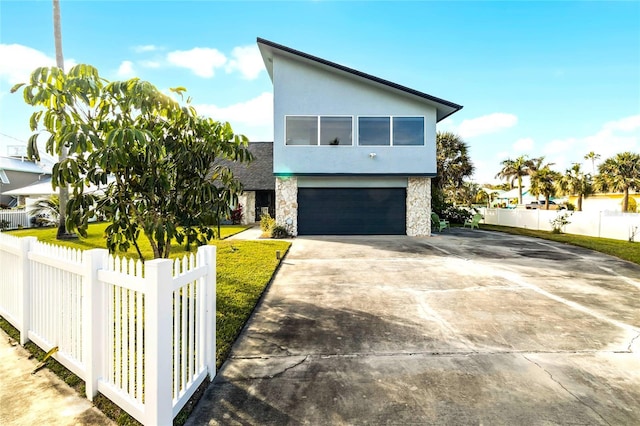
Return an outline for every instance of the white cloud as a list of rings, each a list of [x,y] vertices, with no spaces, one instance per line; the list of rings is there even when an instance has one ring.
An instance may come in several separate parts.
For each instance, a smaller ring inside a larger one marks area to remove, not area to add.
[[[199,114],[212,117],[216,120],[227,121],[232,125],[234,132],[247,135],[251,141],[273,141],[273,97],[272,93],[264,92],[255,98],[242,102],[224,107],[208,104],[194,105]]]
[[[223,67],[227,61],[226,56],[216,49],[208,48],[201,48],[197,47],[187,51],[175,51],[168,53],[167,60],[173,65],[189,69],[200,77],[209,78],[213,77],[215,73],[215,69]]]
[[[248,46],[241,46],[233,48],[231,55],[233,59],[230,60],[226,68],[227,72],[239,71],[244,78],[250,80],[256,79],[264,69],[264,64],[260,53],[258,47],[254,45]]]
[[[461,137],[466,138],[490,133],[494,133],[506,128],[513,127],[518,120],[516,115],[504,113],[493,113],[491,114],[472,119],[463,120],[461,124],[458,127],[457,132]]]
[[[136,53],[150,52],[155,51],[159,49],[157,46],[153,45],[137,45],[139,46],[134,46],[133,49]]]
[[[0,62],[0,78],[6,80],[12,84],[23,82],[28,82],[30,75],[36,68],[44,66],[55,66],[55,59],[48,56],[44,53],[30,47],[18,44],[0,44],[0,58],[3,58]],[[77,64],[73,59],[65,60],[65,69],[68,69]]]
[[[123,61],[119,67],[117,71],[117,76],[121,78],[127,79],[132,77],[136,74],[133,67],[133,63],[130,61]]]
[[[534,142],[532,138],[521,138],[516,141],[513,145],[513,149],[515,152],[522,153],[530,153],[534,146]]]
[[[625,151],[640,152],[640,114],[604,123],[599,131],[594,134],[581,138],[574,137],[554,140],[544,146],[543,150],[549,161],[559,163],[561,158],[565,164],[571,164],[564,158],[569,158],[571,162],[582,162],[590,169],[590,161],[584,160],[584,155],[591,151],[601,155],[600,161],[595,161],[596,165],[603,160]]]

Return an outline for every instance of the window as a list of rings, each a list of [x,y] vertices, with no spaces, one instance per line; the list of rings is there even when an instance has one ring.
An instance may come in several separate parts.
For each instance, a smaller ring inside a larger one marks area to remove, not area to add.
[[[393,117],[393,145],[398,146],[411,146],[424,145],[424,117]]]
[[[358,141],[359,145],[368,146],[390,146],[390,117],[359,117],[358,122]]]
[[[286,119],[286,145],[318,145],[318,120],[317,116],[288,116]]]
[[[286,145],[293,145],[303,146],[316,145],[334,145],[349,146],[353,144],[353,121],[352,117],[338,116],[286,116]]]
[[[352,117],[338,117],[322,116],[320,119],[320,145],[352,145]]]

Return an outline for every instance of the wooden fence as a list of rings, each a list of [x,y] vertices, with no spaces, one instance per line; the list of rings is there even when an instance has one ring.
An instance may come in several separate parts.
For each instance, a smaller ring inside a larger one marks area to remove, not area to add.
[[[92,401],[99,391],[145,425],[171,425],[174,418],[204,380],[215,376],[215,334],[216,246],[199,247],[197,254],[175,260],[157,259],[145,263],[112,256],[102,249],[80,251],[42,243],[33,237],[17,238],[0,232],[0,314],[19,330],[21,345],[31,340],[45,351],[59,347],[53,357],[86,382],[86,396]]]

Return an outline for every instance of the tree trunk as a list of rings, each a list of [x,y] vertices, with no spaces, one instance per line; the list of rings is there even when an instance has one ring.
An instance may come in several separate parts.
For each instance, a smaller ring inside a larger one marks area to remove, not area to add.
[[[64,61],[62,47],[61,27],[60,18],[60,11],[59,0],[52,0],[53,4],[53,17],[54,37],[56,60],[56,66],[62,70],[64,70]],[[66,212],[68,197],[68,186],[65,184],[60,186],[59,191],[59,208],[60,212],[59,217],[59,224],[57,234],[57,239],[63,239],[67,237],[66,226]],[[68,153],[66,147],[62,145],[58,161],[61,162],[67,158]]]
[[[550,198],[550,196],[549,195],[545,195],[545,210],[549,210]]]
[[[578,195],[577,202],[577,211],[582,211],[582,205],[583,199],[582,195]]]
[[[622,208],[622,212],[627,212],[628,208],[629,192],[629,186],[625,187],[623,193]]]
[[[523,200],[522,181],[522,177],[520,176],[518,176],[518,181],[519,197],[518,202],[519,204],[523,204]]]

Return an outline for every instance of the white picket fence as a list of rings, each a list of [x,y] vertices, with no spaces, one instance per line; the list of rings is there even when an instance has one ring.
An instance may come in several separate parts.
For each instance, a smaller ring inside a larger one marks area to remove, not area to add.
[[[582,212],[574,211],[567,219],[570,223],[561,230],[567,233],[581,235],[624,240],[640,241],[640,213],[625,213],[609,211],[595,212]],[[496,225],[551,231],[552,227],[551,223],[559,214],[572,213],[565,210],[557,211],[538,209],[533,210],[521,209],[491,209],[483,208],[480,213],[484,216],[484,223]]]
[[[86,382],[86,395],[91,401],[99,391],[145,425],[171,425],[174,418],[204,380],[215,376],[216,246],[201,246],[197,253],[174,261],[158,259],[142,263],[109,255],[105,249],[81,251],[40,243],[35,237],[17,238],[0,232],[0,314],[20,331],[20,344],[31,340],[45,351],[59,347],[53,357]]]
[[[7,221],[7,227],[0,226],[0,228],[10,229],[27,228],[31,226],[30,220],[30,216],[26,210],[0,210],[0,223]]]

